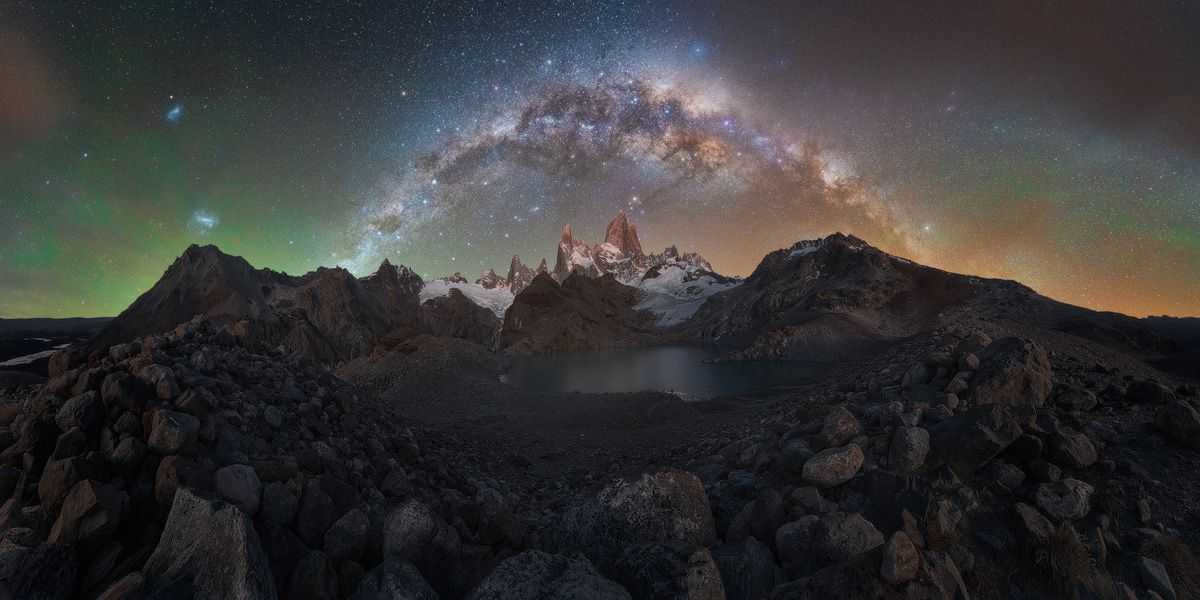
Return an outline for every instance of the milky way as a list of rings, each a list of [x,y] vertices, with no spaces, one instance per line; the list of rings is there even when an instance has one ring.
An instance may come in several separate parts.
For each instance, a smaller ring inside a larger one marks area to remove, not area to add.
[[[1137,314],[1200,314],[1200,45],[1200,6],[1193,3],[912,3],[532,2],[495,3],[428,1],[392,6],[317,1],[295,6],[209,4],[127,8],[15,0],[0,8],[0,316],[115,314],[151,284],[189,243],[211,243],[260,265],[294,273],[339,263],[362,275],[387,257],[430,277],[504,268],[514,253],[531,262],[550,257],[563,223],[594,242],[617,209],[631,213],[649,250],[672,244],[703,253],[720,272],[746,275],[767,251],[836,231],[851,232],[886,250],[945,269],[1016,279],[1067,303]]]

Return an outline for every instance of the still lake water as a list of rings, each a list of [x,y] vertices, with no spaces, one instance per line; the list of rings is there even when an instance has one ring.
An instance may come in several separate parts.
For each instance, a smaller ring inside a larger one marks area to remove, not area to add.
[[[707,399],[720,396],[764,391],[811,382],[820,374],[823,365],[793,361],[743,361],[716,363],[704,362],[717,356],[712,350],[693,346],[659,346],[659,347],[519,356],[513,358],[512,366],[501,379],[516,387],[541,392],[574,392],[609,393],[651,390],[677,392],[690,399]]]

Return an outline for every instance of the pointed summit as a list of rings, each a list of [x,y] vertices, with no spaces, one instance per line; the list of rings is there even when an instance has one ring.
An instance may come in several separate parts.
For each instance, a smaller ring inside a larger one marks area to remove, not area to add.
[[[562,231],[560,239],[560,243],[563,244],[571,245],[573,241],[572,229],[570,223],[564,225]]]
[[[605,243],[613,245],[628,257],[639,257],[644,255],[637,232],[636,226],[629,221],[626,214],[622,208],[614,219],[608,224],[605,234]]]
[[[533,271],[520,260],[519,256],[515,255],[512,258],[506,280],[513,294],[517,294],[527,286],[533,279],[535,275]]]

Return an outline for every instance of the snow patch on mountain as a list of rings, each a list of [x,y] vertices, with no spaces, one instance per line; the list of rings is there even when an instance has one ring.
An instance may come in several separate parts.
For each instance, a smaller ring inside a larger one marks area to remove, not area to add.
[[[427,300],[437,297],[447,296],[452,288],[457,289],[474,303],[491,311],[499,318],[503,319],[506,311],[513,302],[514,296],[508,287],[487,288],[477,283],[447,281],[442,279],[426,282],[420,293],[420,300],[423,304]]]
[[[650,272],[636,285],[644,294],[643,299],[634,307],[640,310],[647,310],[656,315],[657,325],[665,327],[682,323],[690,318],[710,296],[741,284],[741,280],[723,277],[711,272],[683,262],[672,262],[660,266]]]

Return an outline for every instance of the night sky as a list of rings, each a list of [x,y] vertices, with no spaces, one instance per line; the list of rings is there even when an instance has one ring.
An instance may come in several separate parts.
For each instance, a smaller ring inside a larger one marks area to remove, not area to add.
[[[704,254],[721,273],[745,275],[771,250],[839,230],[856,234],[885,250],[949,270],[1016,279],[1057,300],[1133,315],[1200,313],[1200,2],[950,2],[901,7],[884,2],[406,2],[227,3],[223,2],[0,2],[0,317],[114,315],[149,287],[189,243],[212,243],[257,265],[295,273],[337,264],[366,275],[386,256],[429,277],[505,269],[514,253],[530,264],[552,256],[563,222],[584,240],[599,241],[605,223],[621,208],[632,214],[648,250],[672,244]]]

